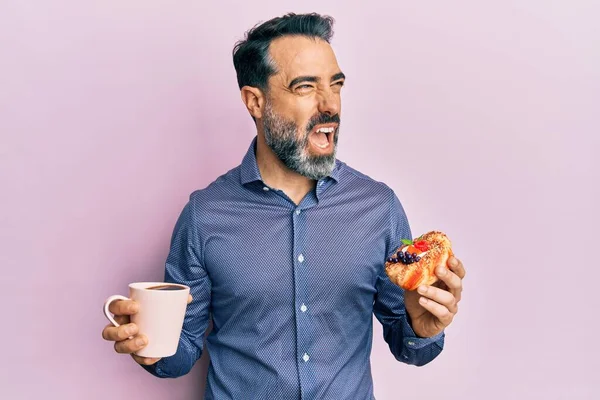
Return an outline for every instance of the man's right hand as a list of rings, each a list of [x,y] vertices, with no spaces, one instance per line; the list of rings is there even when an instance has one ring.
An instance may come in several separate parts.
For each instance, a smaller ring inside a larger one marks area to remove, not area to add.
[[[126,354],[130,354],[135,361],[142,365],[153,365],[161,359],[159,358],[140,357],[132,353],[139,351],[147,345],[148,339],[143,334],[139,334],[137,325],[130,322],[130,316],[138,312],[138,304],[132,300],[116,300],[111,303],[108,310],[114,315],[114,319],[120,324],[119,328],[109,323],[102,331],[102,336],[105,340],[114,342],[114,348],[117,353]],[[191,294],[188,299],[188,305],[192,300]]]

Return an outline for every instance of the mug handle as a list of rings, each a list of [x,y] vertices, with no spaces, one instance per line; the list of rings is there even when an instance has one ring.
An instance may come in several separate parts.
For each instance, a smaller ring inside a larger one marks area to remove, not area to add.
[[[103,309],[104,309],[104,313],[106,317],[115,327],[119,327],[121,325],[120,324],[116,322],[113,315],[109,312],[109,307],[112,302],[116,300],[130,300],[130,299],[124,296],[120,295],[114,295],[112,296],[111,296],[105,301]]]

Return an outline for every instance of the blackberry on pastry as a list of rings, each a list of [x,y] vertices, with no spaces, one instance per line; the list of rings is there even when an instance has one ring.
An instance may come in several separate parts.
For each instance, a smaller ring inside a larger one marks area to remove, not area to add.
[[[391,257],[386,260],[385,267],[385,272],[392,282],[406,290],[414,290],[421,285],[431,285],[438,280],[434,270],[441,265],[447,267],[448,258],[453,255],[450,241],[444,233],[439,231],[432,231],[421,236],[414,240],[403,239],[402,244]]]

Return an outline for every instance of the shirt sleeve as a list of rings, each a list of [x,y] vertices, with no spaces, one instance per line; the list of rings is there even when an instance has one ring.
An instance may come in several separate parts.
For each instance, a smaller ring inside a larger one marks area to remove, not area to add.
[[[209,310],[211,295],[211,282],[203,264],[203,252],[202,243],[199,236],[199,227],[196,221],[195,205],[192,198],[186,205],[177,220],[171,240],[170,250],[165,265],[165,282],[178,283],[189,285],[193,301],[188,305],[176,354],[169,357],[163,358],[152,366],[141,366],[152,374],[161,378],[174,378],[187,374],[202,354],[204,343],[204,336],[210,321]]]
[[[377,291],[374,303],[374,314],[383,327],[384,340],[387,342],[392,353],[397,360],[404,363],[419,366],[427,364],[439,355],[443,349],[445,335],[444,331],[430,338],[421,338],[416,335],[413,329],[404,304],[404,290],[390,281],[386,274],[382,262],[382,267],[378,276],[376,286]],[[390,225],[390,232],[387,236],[386,251],[386,259],[394,253],[403,239],[412,239],[410,227],[403,208],[395,193],[390,188],[391,196]]]

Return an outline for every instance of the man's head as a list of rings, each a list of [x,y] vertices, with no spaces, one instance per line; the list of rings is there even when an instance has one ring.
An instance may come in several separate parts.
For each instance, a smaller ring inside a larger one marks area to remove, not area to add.
[[[341,106],[340,91],[345,78],[339,67],[334,53],[329,43],[332,36],[333,19],[315,14],[288,14],[258,25],[246,33],[246,39],[237,43],[234,49],[233,57],[243,101],[257,124],[258,131],[263,133],[266,143],[287,167],[311,179],[319,179],[329,174],[335,165]]]

